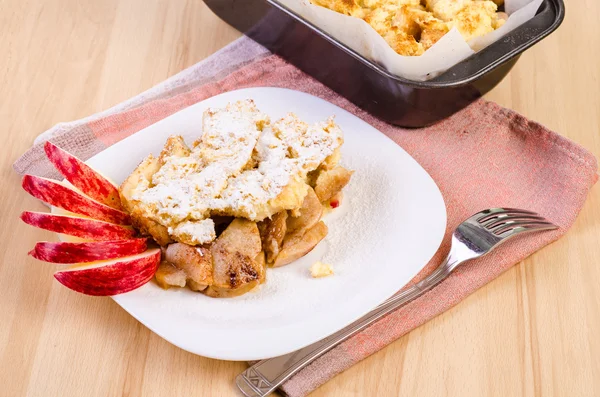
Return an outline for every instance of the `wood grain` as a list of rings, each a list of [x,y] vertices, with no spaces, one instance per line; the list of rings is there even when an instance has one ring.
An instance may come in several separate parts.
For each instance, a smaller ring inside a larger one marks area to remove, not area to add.
[[[16,218],[23,209],[42,210],[42,206],[19,189],[19,179],[10,167],[13,161],[30,146],[36,135],[56,123],[84,117],[129,98],[202,59],[236,38],[239,34],[215,17],[200,0],[46,0],[0,0],[0,113],[3,129],[0,156],[3,165],[1,182],[0,281],[2,287],[0,313],[0,396],[120,396],[235,395],[233,378],[246,367],[244,363],[216,361],[192,355],[165,342],[138,323],[110,300],[86,297],[67,290],[52,280],[53,269],[25,256],[37,240],[54,240],[51,234],[28,227]],[[600,396],[600,194],[596,186],[573,229],[564,238],[524,261],[455,307],[327,383],[312,395],[317,396],[415,396]],[[566,19],[560,30],[525,54],[510,75],[487,97],[557,130],[600,156],[600,42],[600,2],[591,0],[568,1]]]

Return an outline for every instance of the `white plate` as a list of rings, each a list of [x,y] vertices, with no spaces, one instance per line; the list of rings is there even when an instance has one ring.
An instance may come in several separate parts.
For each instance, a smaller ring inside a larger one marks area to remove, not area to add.
[[[307,256],[285,267],[267,270],[267,282],[254,291],[239,297],[226,299],[213,299],[186,289],[161,290],[153,281],[135,291],[114,297],[115,301],[147,327],[176,346],[199,355],[226,360],[254,360],[286,354],[326,337],[357,319],[391,296],[410,280],[432,257],[442,240],[446,224],[446,213],[442,195],[434,182],[424,169],[400,147],[374,128],[346,111],[319,98],[300,92],[276,88],[251,88],[221,94],[189,107],[123,140],[90,159],[88,163],[118,183],[122,182],[141,160],[151,152],[157,156],[169,134],[181,134],[190,143],[200,135],[202,113],[208,107],[222,107],[229,102],[249,98],[254,99],[259,109],[275,119],[292,110],[307,122],[317,122],[334,114],[345,135],[342,163],[356,172],[344,193],[343,206],[326,218],[330,231],[326,239]],[[319,259],[333,266],[336,275],[320,279],[310,278],[308,267]]]

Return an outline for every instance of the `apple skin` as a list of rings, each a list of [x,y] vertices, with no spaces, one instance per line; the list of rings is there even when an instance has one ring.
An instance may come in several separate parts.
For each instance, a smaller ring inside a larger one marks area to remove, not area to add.
[[[86,266],[77,265],[67,270],[55,273],[54,277],[62,284],[68,288],[87,295],[98,296],[111,296],[131,291],[140,287],[152,279],[159,265],[161,257],[160,248],[153,248],[141,254],[128,257],[105,261]]]
[[[127,225],[131,224],[130,217],[125,213],[95,201],[56,181],[31,175],[24,175],[22,182],[22,187],[31,195],[49,204],[77,214],[88,216],[95,219],[123,225]]]
[[[147,238],[137,238],[135,239],[106,241],[88,242],[38,242],[34,248],[29,254],[38,260],[60,264],[68,264],[97,261],[119,258],[141,253],[145,251],[147,247]]]
[[[91,240],[100,241],[130,239],[134,237],[136,233],[135,230],[107,222],[78,217],[58,215],[46,213],[25,211],[21,215],[21,219],[29,225],[54,232]]]
[[[121,205],[120,196],[116,186],[92,168],[76,157],[50,142],[46,142],[44,148],[48,158],[59,172],[73,185],[80,190],[86,195],[99,202],[116,209],[121,210]]]

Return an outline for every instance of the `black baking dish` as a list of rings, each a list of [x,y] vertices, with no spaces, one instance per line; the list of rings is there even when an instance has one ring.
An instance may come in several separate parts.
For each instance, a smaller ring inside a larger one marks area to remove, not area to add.
[[[229,24],[320,81],[370,113],[390,123],[407,127],[420,127],[432,124],[447,117],[465,107],[498,84],[507,74],[524,51],[557,29],[563,20],[565,11],[563,0],[545,0],[534,18],[491,45],[458,64],[436,78],[423,82],[413,81],[390,74],[381,66],[365,58],[273,0],[204,0],[211,10]]]

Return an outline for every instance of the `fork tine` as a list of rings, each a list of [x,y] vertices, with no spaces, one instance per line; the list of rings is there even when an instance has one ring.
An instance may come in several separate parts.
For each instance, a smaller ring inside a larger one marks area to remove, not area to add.
[[[503,216],[512,215],[521,215],[536,216],[540,215],[532,211],[513,208],[495,208],[479,213],[482,215],[477,218],[478,223],[483,223],[489,220]]]
[[[494,217],[499,215],[505,213],[504,209],[500,208],[492,208],[480,212],[473,215],[471,218],[474,218],[477,222],[481,222],[486,218]]]
[[[508,235],[512,235],[520,233],[525,231],[542,230],[549,230],[558,228],[559,227],[547,221],[542,221],[520,222],[517,221],[513,222],[511,222],[500,226],[495,228],[496,229],[491,230],[493,234],[503,237],[508,237]],[[510,233],[505,235],[506,232]]]
[[[481,222],[485,228],[490,229],[499,226],[508,222],[509,221],[520,221],[518,220],[527,221],[546,221],[546,219],[538,215],[516,215],[502,214],[495,218],[492,218],[488,220]]]
[[[503,208],[506,212],[513,213],[517,213],[533,215],[538,215],[537,213],[532,211],[528,210],[513,208]]]
[[[552,226],[541,227],[525,228],[519,228],[513,229],[500,235],[499,237],[503,240],[507,239],[514,236],[518,235],[522,233],[538,231],[549,230],[553,230],[558,229],[558,226],[554,225],[550,225]]]

